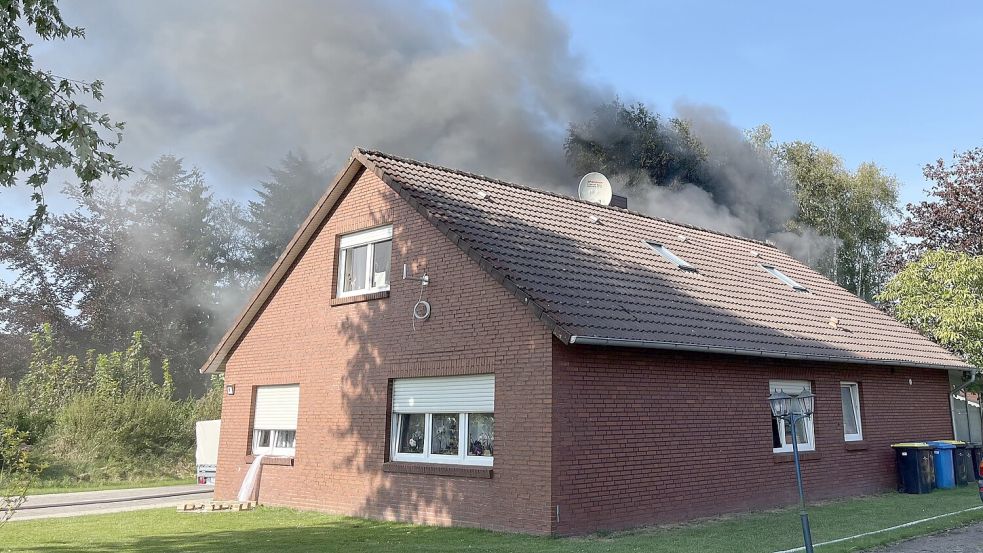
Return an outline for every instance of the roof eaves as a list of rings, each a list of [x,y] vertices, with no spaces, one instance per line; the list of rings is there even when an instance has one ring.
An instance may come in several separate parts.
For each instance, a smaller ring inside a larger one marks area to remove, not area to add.
[[[395,191],[411,206],[494,279],[528,307],[533,313],[557,338],[566,343],[570,335],[552,316],[527,293],[511,280],[491,262],[464,240],[444,222],[436,219],[425,206],[414,198],[410,192],[368,158],[366,154],[370,154],[399,159],[386,154],[356,148],[353,157]],[[421,162],[413,162],[440,170],[451,171],[444,168],[426,165]],[[475,177],[493,181],[486,177]]]
[[[797,354],[788,352],[714,346],[663,341],[625,339],[594,336],[575,336],[568,336],[567,344],[641,348],[727,354],[733,355],[826,362],[837,362],[870,365],[910,367],[948,370],[975,371],[980,369],[967,364],[960,365],[937,363],[922,363],[898,360],[869,359],[847,356]]]

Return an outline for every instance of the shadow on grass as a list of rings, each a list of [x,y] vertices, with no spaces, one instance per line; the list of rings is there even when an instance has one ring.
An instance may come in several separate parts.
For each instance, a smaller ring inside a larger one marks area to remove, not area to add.
[[[290,553],[311,551],[378,552],[467,552],[626,553],[630,552],[703,553],[724,552],[767,553],[802,545],[796,509],[787,509],[707,519],[698,522],[593,535],[581,538],[553,538],[492,532],[478,529],[420,526],[281,509],[262,509],[246,513],[183,514],[172,511],[143,511],[122,514],[12,523],[0,529],[0,551],[54,553],[73,551],[94,553],[131,551],[150,552],[178,551],[251,553],[262,552]],[[978,505],[974,490],[964,489],[912,497],[890,494],[857,500],[811,505],[816,542],[852,535]],[[978,510],[822,548],[825,553],[840,553],[858,550],[982,521],[983,511]]]

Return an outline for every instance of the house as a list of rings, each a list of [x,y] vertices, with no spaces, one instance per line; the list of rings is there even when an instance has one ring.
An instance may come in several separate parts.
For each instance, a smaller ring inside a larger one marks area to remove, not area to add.
[[[264,453],[259,502],[366,517],[558,535],[628,527],[792,503],[796,492],[789,433],[771,417],[767,398],[772,390],[810,390],[817,396],[815,414],[800,433],[805,487],[811,500],[893,489],[896,481],[892,443],[915,438],[952,438],[948,373],[973,370],[964,362],[770,245],[381,153],[356,149],[202,370],[226,373],[216,499],[233,499],[254,456]]]

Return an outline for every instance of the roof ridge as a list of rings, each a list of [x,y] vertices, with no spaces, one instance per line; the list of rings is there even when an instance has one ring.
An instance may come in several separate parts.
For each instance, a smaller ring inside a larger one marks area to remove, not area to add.
[[[418,160],[360,147],[355,149],[364,155],[373,155],[464,176],[498,184],[562,199],[592,207],[607,209],[677,226],[749,242],[774,249],[779,249],[776,245],[765,241],[715,230],[690,224],[650,215],[629,209],[595,203],[551,191],[499,179],[480,174],[452,168]]]

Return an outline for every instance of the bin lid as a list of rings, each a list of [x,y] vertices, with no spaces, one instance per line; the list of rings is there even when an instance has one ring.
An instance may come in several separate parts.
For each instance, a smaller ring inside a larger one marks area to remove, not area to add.
[[[955,449],[956,447],[954,444],[943,441],[931,441],[927,443],[932,447],[936,449]]]
[[[966,446],[967,444],[966,442],[957,440],[939,440],[936,442],[950,444],[958,447],[961,446]]]
[[[899,448],[922,449],[928,449],[932,447],[929,444],[924,442],[909,442],[905,443],[900,443],[892,444],[891,448]]]

